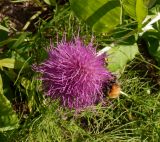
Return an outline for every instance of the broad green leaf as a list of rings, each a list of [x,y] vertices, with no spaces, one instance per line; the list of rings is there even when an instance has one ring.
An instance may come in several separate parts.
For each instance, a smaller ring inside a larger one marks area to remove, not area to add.
[[[149,30],[143,34],[141,38],[143,38],[145,41],[147,46],[146,51],[147,49],[149,53],[155,61],[157,61],[159,67],[160,65],[160,20],[156,21],[158,22],[153,23],[152,28],[154,29],[150,30]],[[157,4],[150,10],[152,15],[148,15],[153,19],[159,15],[160,11],[160,4]]]
[[[144,0],[144,4],[149,8],[151,8],[156,2],[156,0]]]
[[[160,32],[158,32],[154,31],[156,32],[152,31],[153,32],[149,31],[145,33],[144,33],[142,37],[145,41],[147,43],[147,47],[150,54],[158,63],[159,67],[160,65]]]
[[[136,0],[122,0],[122,5],[125,11],[129,16],[135,20],[136,20]]]
[[[140,27],[143,21],[147,15],[148,13],[148,9],[143,0],[122,0],[122,4],[124,8],[124,9],[129,16],[138,22],[138,23]]]
[[[29,67],[28,63],[27,63],[13,59],[14,58],[4,58],[6,59],[1,59],[0,62],[0,68],[4,67],[17,69],[21,69],[22,67],[26,69],[26,68],[30,68]]]
[[[102,32],[107,32],[113,29],[119,24],[120,24],[121,15],[121,11],[120,2],[119,0],[70,0],[71,7],[74,12],[79,18],[83,20],[88,24],[91,26],[93,31]]]
[[[136,3],[136,10],[137,22],[140,24],[142,24],[143,20],[144,20],[148,13],[148,10],[146,6],[143,1],[144,0],[137,0]]]
[[[108,64],[108,69],[113,72],[119,72],[119,73],[123,71],[127,63],[133,59],[134,59],[135,55],[138,53],[138,49],[137,44],[132,44],[134,45],[121,45],[114,47],[110,50],[109,50],[108,54],[110,55],[108,58],[109,66]]]
[[[0,62],[0,68],[5,67],[10,68],[14,68],[15,64],[15,59],[9,58],[4,58],[6,59],[1,59]]]
[[[44,0],[45,3],[49,5],[55,6],[56,4],[56,0]]]
[[[3,94],[3,84],[2,79],[0,74],[0,132],[1,132],[14,129],[18,127],[18,118],[16,114],[13,110],[11,105],[9,101]]]
[[[1,25],[0,26],[0,30],[5,30],[3,31],[9,32],[9,29]]]
[[[5,131],[14,129],[18,127],[18,119],[16,114],[13,110],[10,103],[4,95],[0,94],[0,131]]]

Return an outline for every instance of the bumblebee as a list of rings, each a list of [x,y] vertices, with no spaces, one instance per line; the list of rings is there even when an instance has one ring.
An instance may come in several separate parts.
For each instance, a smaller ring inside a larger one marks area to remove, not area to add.
[[[104,85],[103,90],[104,95],[105,99],[106,97],[113,98],[118,98],[120,96],[121,90],[120,84],[118,82],[115,76],[114,76],[112,80],[111,80],[106,84]]]
[[[121,88],[119,84],[117,83],[116,83],[112,85],[111,89],[110,89],[108,94],[109,98],[116,98],[120,96]]]

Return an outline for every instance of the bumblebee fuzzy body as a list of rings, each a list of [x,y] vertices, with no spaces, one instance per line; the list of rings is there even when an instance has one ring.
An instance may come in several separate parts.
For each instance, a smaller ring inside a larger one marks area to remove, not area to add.
[[[117,83],[116,83],[112,85],[111,89],[110,89],[108,94],[109,98],[115,98],[119,97],[121,89],[120,85]]]
[[[112,80],[106,85],[103,87],[103,89],[104,97],[115,98],[119,97],[121,90],[120,84],[118,83],[116,77],[114,76]]]

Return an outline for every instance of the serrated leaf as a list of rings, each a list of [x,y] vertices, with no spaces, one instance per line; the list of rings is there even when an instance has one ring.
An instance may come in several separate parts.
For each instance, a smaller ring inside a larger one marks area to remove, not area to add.
[[[3,131],[1,132],[14,129],[18,127],[18,120],[17,116],[13,110],[10,103],[4,95],[0,94],[0,132]]]
[[[109,50],[108,54],[110,55],[108,58],[109,66],[108,64],[108,69],[113,72],[122,72],[124,69],[127,63],[135,58],[135,56],[138,52],[138,49],[137,44],[132,44],[134,45],[127,45],[129,46],[123,45],[121,45],[114,47],[110,50]]]
[[[14,68],[15,63],[15,59],[11,58],[4,58],[6,59],[1,59],[0,62],[0,68],[5,67],[10,68]]]
[[[13,110],[11,105],[9,101],[3,94],[3,84],[2,79],[0,74],[0,132],[6,131],[14,129],[18,127],[18,118],[16,114]]]
[[[119,24],[120,24],[121,14],[121,12],[120,1],[116,0],[70,0],[71,7],[74,12],[77,16],[78,17],[83,20],[89,25],[91,26],[93,31],[102,32],[107,32],[113,29]]]

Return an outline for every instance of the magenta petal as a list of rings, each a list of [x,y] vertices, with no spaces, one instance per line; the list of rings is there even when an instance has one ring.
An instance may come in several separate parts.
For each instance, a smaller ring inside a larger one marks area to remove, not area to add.
[[[36,67],[36,71],[42,73],[43,87],[47,95],[54,99],[59,99],[64,106],[77,109],[86,107],[94,104],[103,100],[103,95],[102,88],[104,83],[108,82],[112,78],[112,74],[106,70],[105,65],[105,56],[103,55],[97,56],[95,48],[92,47],[92,44],[85,46],[83,42],[79,39],[75,39],[74,41],[68,42],[63,41],[57,45],[57,48],[53,48],[49,49],[48,54],[49,56],[47,60],[40,65]]]

